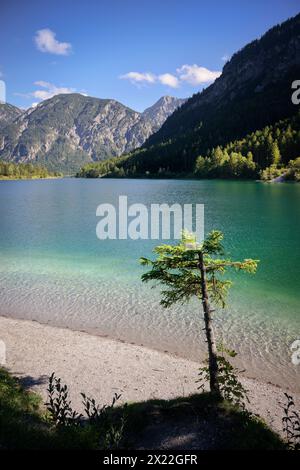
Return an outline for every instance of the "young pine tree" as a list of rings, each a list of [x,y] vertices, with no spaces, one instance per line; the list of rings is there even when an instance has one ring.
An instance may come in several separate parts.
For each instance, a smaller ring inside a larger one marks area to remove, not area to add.
[[[217,348],[212,319],[212,312],[211,303],[224,307],[227,293],[231,285],[231,281],[222,278],[228,268],[245,271],[249,273],[255,273],[258,261],[250,259],[242,261],[233,261],[224,257],[224,251],[222,245],[223,234],[219,231],[212,231],[207,237],[202,244],[198,244],[193,234],[184,231],[180,243],[176,245],[165,245],[157,246],[154,251],[158,257],[153,261],[146,258],[139,259],[142,265],[151,267],[151,270],[142,275],[142,282],[156,281],[168,287],[162,291],[161,305],[167,308],[178,302],[184,303],[196,296],[202,303],[206,337],[208,349],[208,362],[210,381],[210,392],[220,398],[220,390],[218,378],[218,371]]]

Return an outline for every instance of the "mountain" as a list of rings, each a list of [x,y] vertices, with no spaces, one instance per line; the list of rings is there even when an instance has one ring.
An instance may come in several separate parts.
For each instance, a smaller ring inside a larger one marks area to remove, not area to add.
[[[23,111],[16,107],[10,104],[0,103],[0,129],[5,127],[9,124],[10,124],[19,116],[23,113]]]
[[[300,14],[275,27],[259,39],[252,42],[236,53],[224,67],[220,77],[206,89],[190,98],[167,119],[158,132],[151,135],[143,145],[140,151],[136,151],[122,164],[127,173],[139,174],[165,172],[170,174],[187,173],[193,170],[197,156],[201,154],[205,156],[210,149],[242,137],[249,133],[294,115],[299,108],[291,102],[292,91],[291,86],[293,81],[300,78]]]
[[[145,110],[143,113],[143,117],[147,119],[152,125],[156,132],[160,128],[168,117],[179,107],[187,100],[185,99],[179,99],[174,97],[168,96],[163,96],[153,105]]]
[[[0,158],[7,161],[39,163],[45,165],[48,169],[62,171],[66,173],[74,173],[85,163],[102,160],[112,156],[117,156],[130,151],[142,145],[149,136],[158,129],[164,121],[183,101],[175,98],[164,97],[143,113],[137,112],[112,99],[101,99],[84,96],[80,94],[61,94],[47,100],[7,121],[7,125],[0,130]]]

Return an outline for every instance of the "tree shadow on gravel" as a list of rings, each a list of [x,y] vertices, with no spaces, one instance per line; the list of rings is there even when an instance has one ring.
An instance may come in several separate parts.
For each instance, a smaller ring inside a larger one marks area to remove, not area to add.
[[[38,377],[34,377],[27,375],[22,375],[18,373],[15,374],[19,377],[18,380],[20,384],[24,389],[28,390],[35,386],[41,385],[48,384],[49,377],[46,375],[42,375]]]
[[[284,449],[285,445],[279,436],[269,429],[261,419],[247,412],[242,411],[228,402],[219,402],[213,399],[209,393],[203,393],[185,397],[181,397],[171,400],[151,400],[139,403],[127,404],[126,408],[127,418],[124,447],[134,449],[196,450],[227,449],[261,449],[265,450],[272,449]],[[115,412],[120,412],[123,408],[117,408]]]

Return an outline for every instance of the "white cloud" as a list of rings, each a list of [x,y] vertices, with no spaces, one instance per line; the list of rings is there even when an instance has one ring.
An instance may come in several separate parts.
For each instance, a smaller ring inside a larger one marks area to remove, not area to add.
[[[121,79],[129,80],[131,83],[139,86],[145,84],[150,84],[161,83],[169,86],[175,88],[179,85],[177,77],[171,74],[167,73],[159,75],[158,76],[152,73],[148,72],[130,72],[118,77]]]
[[[52,98],[54,96],[60,94],[68,94],[76,92],[76,88],[66,87],[59,87],[52,83],[40,80],[35,82],[34,81],[34,85],[39,88],[31,92],[25,93],[15,92],[14,95],[29,99],[30,98],[35,98],[36,101],[31,104],[31,106],[37,106],[41,101]],[[87,96],[84,92],[83,95]]]
[[[55,85],[51,83],[43,81],[37,81],[33,84],[41,88],[30,93],[30,97],[31,96],[37,99],[42,100],[48,99],[58,94],[66,94],[73,93],[77,90],[75,88],[63,87],[58,87]]]
[[[178,88],[181,84],[185,82],[191,85],[196,86],[214,81],[217,78],[221,75],[221,71],[211,71],[205,67],[201,67],[195,64],[191,65],[186,64],[176,69],[176,74],[166,73],[158,75],[149,72],[145,73],[137,72],[130,72],[120,76],[119,79],[127,79],[132,83],[137,85],[148,84],[154,84],[159,83],[174,88]]]
[[[176,70],[181,81],[183,81],[195,86],[213,81],[221,75],[221,71],[211,71],[204,67],[200,67],[195,64],[191,65],[184,65]]]
[[[39,80],[41,81],[36,81],[35,80],[34,85],[44,87],[42,88],[47,88],[51,87],[51,83],[45,81]]]
[[[150,73],[130,72],[118,77],[121,79],[127,79],[131,81],[131,82],[135,84],[150,83],[154,83],[156,80],[156,76]]]
[[[179,81],[177,77],[169,73],[164,73],[166,74],[159,75],[158,78],[160,82],[161,83],[170,87],[174,88],[178,88],[179,84]]]
[[[56,34],[52,30],[45,28],[47,29],[42,29],[37,31],[34,38],[37,48],[42,52],[46,52],[58,55],[68,55],[71,53],[72,47],[70,43],[66,42],[60,42],[55,38]]]

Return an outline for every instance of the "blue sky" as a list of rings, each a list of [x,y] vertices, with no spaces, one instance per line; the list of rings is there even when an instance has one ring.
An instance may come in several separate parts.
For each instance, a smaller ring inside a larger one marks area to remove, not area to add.
[[[252,40],[260,36],[272,26],[298,13],[300,9],[298,0],[229,0],[225,1],[179,0],[80,0],[43,0],[2,0],[0,38],[1,44],[0,67],[1,79],[6,82],[7,102],[26,108],[58,92],[76,91],[101,98],[113,98],[132,108],[140,111],[151,105],[164,94],[187,98],[207,85],[221,72],[226,58]]]

